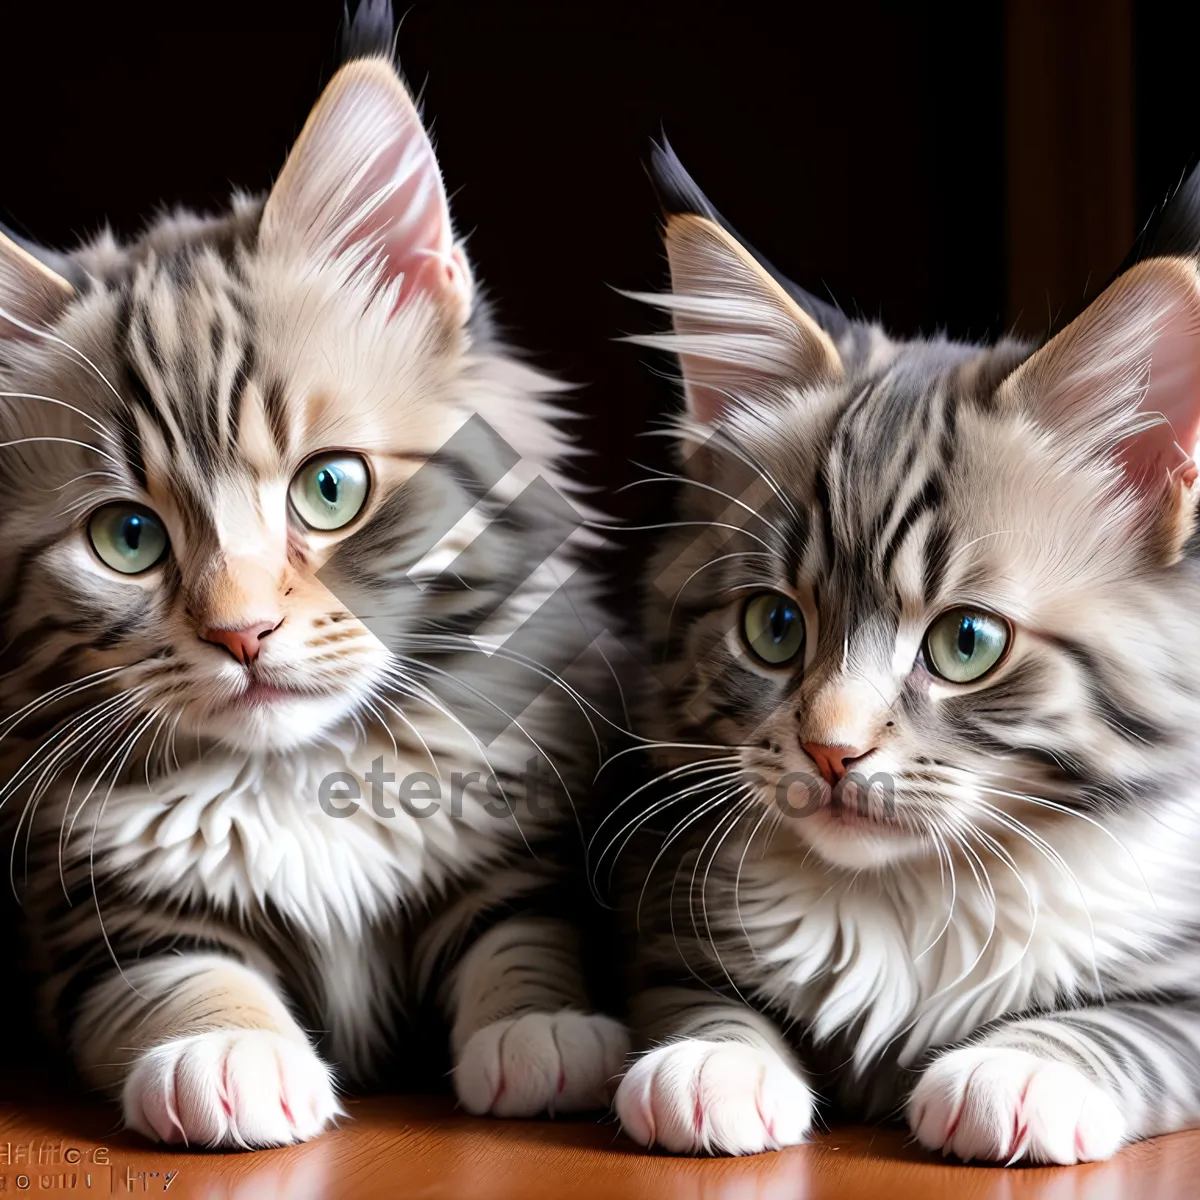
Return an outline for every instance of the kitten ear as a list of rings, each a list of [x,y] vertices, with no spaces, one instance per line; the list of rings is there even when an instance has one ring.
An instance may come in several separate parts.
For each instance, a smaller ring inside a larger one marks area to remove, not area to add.
[[[421,294],[446,307],[457,322],[466,322],[474,288],[462,247],[455,243],[446,193],[434,152],[412,98],[391,65],[383,57],[355,60],[338,70],[311,113],[267,201],[259,234],[264,245],[293,245],[322,260],[340,260],[354,270],[381,269],[383,283],[395,287],[397,309]]]
[[[72,285],[10,238],[0,232],[0,340],[33,340],[38,332],[52,325],[75,294]]]
[[[665,219],[687,213],[708,218],[724,230],[753,257],[793,300],[841,347],[842,341],[851,331],[853,323],[837,306],[814,295],[786,276],[742,237],[714,206],[687,170],[665,137],[660,144],[652,141],[647,170]]]
[[[729,233],[710,219],[693,214],[679,214],[669,217],[664,235],[672,279],[672,295],[640,297],[672,311],[675,334],[640,336],[634,341],[674,352],[679,356],[689,411],[698,420],[710,424],[738,403],[772,403],[794,388],[804,389],[841,378],[843,367],[834,344],[812,317],[805,313],[761,264]]]
[[[1200,433],[1200,277],[1195,260],[1180,257],[1150,259],[1137,264],[1114,282],[1086,311],[1017,369],[1000,387],[999,402],[1022,410],[1064,435],[1087,456],[1103,456],[1120,464],[1127,492],[1148,505],[1165,524],[1161,527],[1174,556],[1188,533],[1197,495],[1195,454]]]

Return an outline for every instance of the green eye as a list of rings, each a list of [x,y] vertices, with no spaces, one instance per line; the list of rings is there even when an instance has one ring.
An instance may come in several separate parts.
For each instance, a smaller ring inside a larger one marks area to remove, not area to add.
[[[102,506],[93,513],[88,522],[88,535],[95,552],[106,565],[123,574],[136,575],[146,571],[161,560],[168,548],[168,538],[160,521],[152,512],[130,503],[118,502]]]
[[[805,642],[805,622],[797,604],[788,597],[779,593],[769,592],[751,597],[743,609],[742,630],[746,645],[758,659],[770,666],[783,666],[793,661],[802,652]]]
[[[925,643],[927,663],[938,676],[955,683],[971,683],[982,677],[1000,661],[1010,641],[1010,629],[1006,622],[987,613],[965,608],[956,608],[943,613],[928,629]]]
[[[311,459],[297,472],[290,485],[289,494],[294,508],[306,525],[315,530],[332,531],[347,525],[362,510],[369,488],[369,473],[365,462],[360,456],[343,453],[330,453]]]

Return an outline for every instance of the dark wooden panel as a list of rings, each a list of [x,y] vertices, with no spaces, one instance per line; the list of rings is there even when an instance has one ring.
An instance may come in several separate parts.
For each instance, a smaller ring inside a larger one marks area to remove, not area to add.
[[[1025,333],[1042,333],[1061,316],[1070,316],[1108,277],[1125,256],[1135,232],[1132,21],[1130,0],[1009,0],[1006,17],[1008,320]]]

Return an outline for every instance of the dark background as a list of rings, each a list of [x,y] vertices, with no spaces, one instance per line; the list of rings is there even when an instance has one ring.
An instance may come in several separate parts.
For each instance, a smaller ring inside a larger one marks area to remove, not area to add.
[[[590,479],[611,489],[641,474],[631,461],[661,461],[661,439],[638,438],[676,404],[660,363],[614,339],[658,320],[614,290],[665,284],[655,205],[642,166],[649,138],[664,130],[697,180],[742,234],[802,284],[903,334],[940,330],[981,339],[1015,326],[1034,336],[1076,311],[1118,265],[1139,229],[1200,150],[1195,54],[1200,14],[1120,0],[834,1],[773,4],[614,0],[416,0],[406,13],[398,44],[407,78],[423,93],[461,232],[510,336],[544,366],[577,383]],[[131,233],[157,205],[220,206],[234,187],[266,189],[335,63],[341,2],[74,4],[45,1],[0,9],[1,217],[23,233],[64,248],[108,222]],[[635,520],[664,500],[648,487],[608,499],[610,509]],[[15,992],[0,988],[0,1010],[12,1006]]]
[[[701,186],[744,235],[798,281],[901,334],[944,329],[956,336],[991,337],[1014,324],[1035,335],[1071,311],[1116,267],[1138,228],[1178,179],[1200,143],[1193,60],[1200,18],[1126,0],[930,0],[707,4],[674,0],[416,0],[405,14],[398,42],[402,67],[424,97],[461,230],[510,336],[545,366],[584,386],[576,402],[592,418],[582,434],[597,453],[587,470],[598,483],[625,483],[659,448],[638,436],[675,403],[657,362],[614,340],[657,319],[613,290],[662,285],[665,277],[653,199],[642,166],[649,137],[664,130]],[[220,206],[233,187],[266,188],[336,61],[341,2],[209,3],[7,5],[0,20],[0,109],[5,124],[0,216],[21,231],[63,248],[107,222],[129,233],[158,205]],[[617,498],[612,507],[629,516],[635,501]]]

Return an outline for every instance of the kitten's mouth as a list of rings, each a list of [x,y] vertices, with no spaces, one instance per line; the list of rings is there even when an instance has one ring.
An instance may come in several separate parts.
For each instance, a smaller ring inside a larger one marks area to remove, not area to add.
[[[882,813],[861,810],[852,802],[834,800],[827,804],[823,804],[816,815],[828,824],[842,828],[882,834],[902,834],[911,832],[892,816]]]
[[[231,704],[239,707],[260,708],[287,701],[301,699],[312,695],[311,691],[290,686],[251,676],[245,688],[231,699]]]
[[[881,798],[866,795],[856,786],[845,788],[840,784],[832,789],[824,789],[819,807],[814,815],[827,826],[864,833],[888,835],[906,835],[913,831],[900,822],[894,809],[894,801],[888,793]]]

